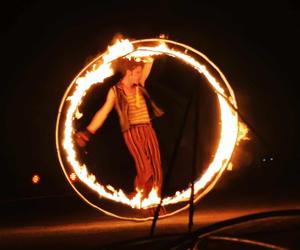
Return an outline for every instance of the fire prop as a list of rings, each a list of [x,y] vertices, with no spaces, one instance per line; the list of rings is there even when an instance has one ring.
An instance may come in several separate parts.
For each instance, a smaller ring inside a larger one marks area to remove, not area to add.
[[[151,219],[150,217],[144,218],[130,218],[117,215],[106,210],[94,204],[85,197],[70,180],[65,164],[69,165],[80,181],[99,196],[99,200],[103,198],[129,206],[136,209],[144,209],[155,206],[161,201],[155,189],[152,190],[147,198],[141,200],[142,195],[140,190],[134,198],[128,198],[126,194],[121,190],[117,190],[113,187],[109,185],[105,186],[90,172],[85,164],[80,163],[74,146],[73,132],[74,121],[81,118],[83,114],[79,112],[81,101],[93,84],[100,84],[107,78],[114,74],[113,70],[111,66],[113,61],[121,57],[134,58],[141,61],[143,57],[155,55],[167,55],[181,60],[192,67],[205,77],[213,90],[217,95],[218,101],[220,108],[220,136],[215,154],[213,159],[202,176],[195,181],[194,186],[195,202],[197,201],[213,188],[230,162],[232,154],[239,141],[246,137],[247,132],[247,128],[239,123],[237,112],[237,105],[234,93],[228,82],[223,74],[214,63],[207,58],[204,54],[186,45],[166,39],[156,38],[132,41],[126,40],[119,40],[113,45],[109,47],[106,52],[97,57],[82,70],[75,78],[69,86],[61,102],[57,118],[56,131],[56,144],[59,160],[63,171],[74,190],[90,205],[109,215],[122,219],[143,220]],[[174,195],[163,198],[162,205],[165,206],[188,201],[191,194],[191,186],[185,190],[177,191]],[[174,214],[186,209],[188,205],[173,211],[159,217],[166,217]],[[211,72],[218,75],[220,80],[218,82]],[[209,71],[205,65],[209,66]]]

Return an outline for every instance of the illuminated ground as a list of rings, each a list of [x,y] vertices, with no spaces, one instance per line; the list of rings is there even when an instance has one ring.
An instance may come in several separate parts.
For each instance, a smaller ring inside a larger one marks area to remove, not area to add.
[[[88,206],[75,196],[70,196],[62,197],[52,197],[46,199],[26,200],[15,202],[10,202],[2,203],[2,211],[0,231],[0,249],[22,249],[26,248],[35,249],[46,249],[70,247],[78,249],[101,249],[102,246],[119,241],[128,240],[149,235],[151,222],[137,223],[126,221],[122,221],[102,215],[92,208]],[[276,192],[258,196],[246,194],[241,194],[233,196],[226,192],[214,191],[202,201],[202,204],[198,204],[195,214],[194,221],[194,230],[213,223],[240,216],[264,211],[288,209],[300,209],[300,203],[295,196],[296,190],[291,190],[290,194],[286,196]],[[156,235],[184,233],[187,232],[188,213],[184,212],[176,216],[159,221],[157,227]],[[280,236],[272,237],[264,235],[254,236],[258,239],[267,239],[267,242],[280,243],[275,241],[280,239],[281,245],[288,247],[295,247],[298,243],[294,240],[300,236],[300,221],[298,216],[298,220],[293,220],[293,224],[286,222],[289,227],[288,233],[281,232]]]

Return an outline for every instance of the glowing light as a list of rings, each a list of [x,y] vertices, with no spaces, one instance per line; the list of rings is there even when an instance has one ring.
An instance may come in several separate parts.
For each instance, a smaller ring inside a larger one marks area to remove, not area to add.
[[[40,182],[40,178],[39,175],[35,174],[34,176],[33,174],[32,181],[33,184],[38,184]]]
[[[237,145],[239,145],[241,141],[250,140],[250,137],[248,135],[249,130],[245,123],[241,122],[239,122],[239,128],[238,132]]]
[[[196,201],[211,189],[228,165],[234,148],[242,138],[245,138],[247,129],[241,128],[236,111],[230,107],[233,105],[237,110],[237,105],[235,99],[234,94],[228,82],[221,72],[209,59],[199,52],[185,45],[164,39],[147,39],[130,42],[129,40],[119,40],[112,46],[108,47],[107,52],[97,58],[83,70],[79,74],[71,84],[65,95],[61,104],[60,111],[57,120],[56,138],[58,153],[61,165],[65,173],[59,145],[61,139],[58,135],[58,129],[61,111],[63,105],[68,105],[65,117],[62,142],[63,147],[66,158],[78,178],[101,197],[128,205],[133,208],[144,209],[157,205],[161,200],[154,188],[150,193],[148,197],[142,199],[142,190],[138,191],[136,195],[132,198],[127,197],[125,193],[121,190],[117,190],[109,185],[105,186],[101,185],[93,174],[89,172],[85,164],[81,164],[78,159],[74,148],[73,133],[73,124],[75,119],[79,119],[82,115],[79,111],[82,98],[93,84],[100,84],[114,73],[111,65],[112,61],[123,56],[136,59],[148,56],[165,54],[181,60],[192,67],[205,77],[212,88],[217,94],[218,101],[220,109],[220,137],[218,142],[218,146],[213,159],[202,176],[194,182],[194,188]],[[174,195],[164,198],[162,204],[166,206],[172,204],[189,200],[191,189],[190,187],[185,190],[177,191]],[[221,85],[207,68],[186,52],[191,51],[196,55],[200,56],[210,63],[210,64],[220,75],[226,86]],[[148,42],[159,42],[159,46],[139,46],[140,43],[146,43]],[[70,95],[69,90],[74,86],[74,90]],[[77,193],[75,186],[71,184]],[[225,86],[228,90],[226,93]],[[183,47],[184,51],[180,51]]]
[[[71,173],[69,177],[70,177],[71,181],[74,182],[77,180],[77,177],[75,173]]]
[[[228,171],[232,171],[233,169],[233,165],[231,161],[228,165],[227,169]]]

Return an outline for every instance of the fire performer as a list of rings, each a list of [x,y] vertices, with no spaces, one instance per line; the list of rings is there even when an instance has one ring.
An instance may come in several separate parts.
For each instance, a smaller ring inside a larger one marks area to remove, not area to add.
[[[154,58],[148,57],[139,61],[132,59],[131,60],[124,58],[118,60],[118,67],[124,77],[109,90],[104,104],[96,113],[89,124],[84,130],[77,133],[75,137],[77,144],[81,147],[85,147],[95,133],[103,124],[111,110],[115,108],[118,114],[120,125],[125,142],[134,160],[137,174],[134,181],[134,186],[136,191],[142,191],[142,198],[146,198],[154,187],[157,191],[158,195],[160,195],[162,183],[162,170],[159,146],[157,138],[151,122],[153,118],[162,116],[164,112],[160,109],[150,97],[145,87],[145,82],[151,70]]]

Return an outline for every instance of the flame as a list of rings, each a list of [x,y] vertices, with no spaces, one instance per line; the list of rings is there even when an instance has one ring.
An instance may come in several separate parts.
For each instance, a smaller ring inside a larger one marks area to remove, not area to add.
[[[40,178],[39,175],[35,174],[32,178],[32,183],[34,184],[38,184],[40,182]]]
[[[206,68],[192,57],[178,50],[169,48],[163,41],[157,46],[142,46],[134,48],[133,44],[128,40],[118,40],[114,45],[110,46],[105,54],[101,58],[103,62],[94,64],[91,71],[86,71],[85,75],[77,78],[75,81],[75,89],[71,96],[67,97],[68,104],[64,128],[63,145],[67,159],[76,174],[80,180],[97,193],[101,197],[125,204],[133,208],[147,208],[156,205],[161,201],[155,188],[154,187],[147,198],[142,199],[142,190],[137,190],[136,195],[132,198],[128,198],[122,190],[116,190],[111,186],[104,186],[97,182],[96,177],[88,171],[86,165],[79,163],[74,147],[73,134],[73,123],[74,119],[82,116],[78,109],[82,101],[82,98],[93,84],[101,83],[108,77],[114,74],[111,64],[112,61],[125,55],[128,59],[132,57],[136,59],[148,56],[166,54],[180,59],[196,69],[199,73],[204,75],[207,79],[212,88],[216,90],[221,113],[221,132],[216,153],[213,160],[209,165],[206,171],[194,184],[195,194],[206,187],[216,174],[222,172],[228,164],[232,153],[236,144],[239,139],[238,134],[245,129],[241,129],[238,120],[237,114],[230,106],[225,99],[225,91],[217,81]],[[162,204],[167,205],[185,201],[189,199],[191,192],[191,186],[185,190],[176,192],[173,196],[167,197],[163,199]]]
[[[71,181],[75,182],[73,181],[76,181],[77,177],[75,173],[71,173],[69,176],[70,180],[71,178]]]
[[[238,134],[236,144],[236,146],[241,145],[239,144],[243,141],[250,140],[250,136],[249,138],[248,135],[249,130],[246,124],[240,121],[239,120]],[[232,171],[233,169],[233,164],[231,161],[228,165],[227,169],[228,171]]]
[[[239,122],[239,128],[237,141],[237,145],[239,145],[241,141],[250,140],[250,137],[248,135],[249,130],[246,124],[242,122]]]
[[[232,171],[233,169],[233,163],[231,161],[228,165],[227,169],[228,171]]]
[[[143,60],[140,58],[145,57],[147,57],[157,55],[161,55],[163,51],[167,49],[167,48],[166,44],[163,43],[155,47],[153,47],[150,51],[148,47],[140,47],[139,50],[134,51],[125,57],[129,59],[134,58],[136,60]]]

